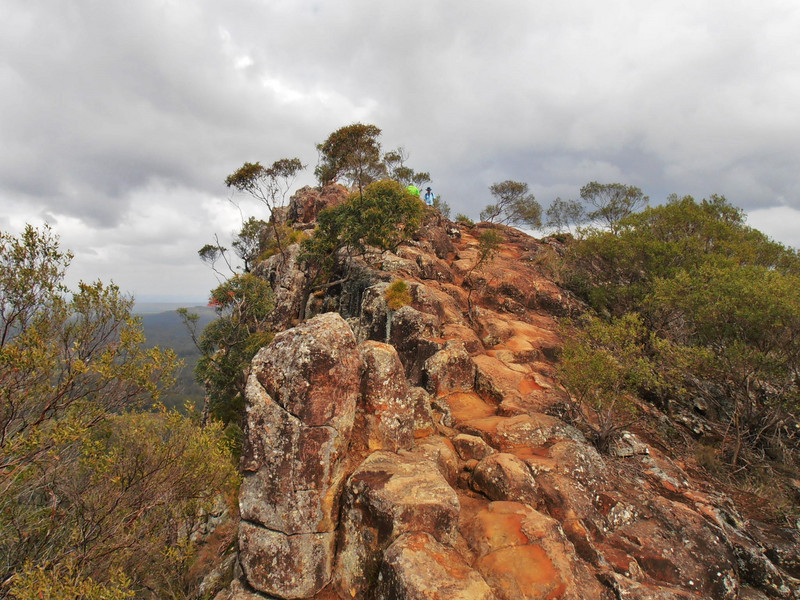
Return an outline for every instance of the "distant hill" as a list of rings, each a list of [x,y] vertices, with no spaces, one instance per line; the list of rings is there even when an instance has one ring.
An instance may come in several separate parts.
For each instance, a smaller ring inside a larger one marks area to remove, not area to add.
[[[204,395],[201,386],[194,381],[193,371],[200,355],[177,311],[181,305],[174,303],[137,303],[135,310],[136,315],[141,318],[148,347],[158,346],[173,349],[185,365],[178,370],[176,385],[161,398],[165,405],[172,407],[182,407],[187,401],[201,408]],[[187,307],[190,312],[199,315],[198,334],[205,326],[216,318],[214,310],[206,306]],[[158,312],[149,312],[159,307],[169,309]]]

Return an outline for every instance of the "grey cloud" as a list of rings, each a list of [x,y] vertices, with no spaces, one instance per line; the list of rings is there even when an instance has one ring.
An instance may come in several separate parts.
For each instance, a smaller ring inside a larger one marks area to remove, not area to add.
[[[800,6],[784,0],[724,5],[708,0],[689,3],[567,0],[558,3],[474,0],[379,3],[370,0],[267,2],[248,0],[182,2],[102,0],[6,0],[0,28],[0,202],[14,205],[15,217],[76,219],[86,226],[146,238],[155,225],[130,216],[170,204],[175,212],[196,210],[190,198],[226,197],[222,179],[244,161],[298,156],[311,167],[301,182],[309,182],[316,157],[314,146],[336,128],[359,119],[382,127],[385,147],[406,146],[413,168],[432,171],[435,186],[456,211],[476,215],[489,200],[488,184],[505,179],[526,180],[545,206],[557,195],[575,198],[581,185],[594,179],[638,184],[656,203],[672,191],[702,196],[718,191],[748,209],[782,205],[799,207],[800,80],[796,74]],[[193,221],[199,239],[221,228],[213,211]],[[161,249],[172,259],[186,248]]]

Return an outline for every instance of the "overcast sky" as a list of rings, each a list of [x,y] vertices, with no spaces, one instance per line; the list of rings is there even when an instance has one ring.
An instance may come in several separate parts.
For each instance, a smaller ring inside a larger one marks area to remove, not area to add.
[[[491,200],[487,186],[506,179],[525,181],[544,208],[556,197],[577,198],[579,187],[592,180],[638,185],[657,204],[672,192],[701,198],[718,192],[749,212],[750,223],[790,246],[800,247],[800,4],[795,0],[493,0],[249,0],[2,0],[0,7],[0,230],[17,232],[27,223],[50,223],[75,255],[69,279],[113,281],[140,299],[202,300],[217,282],[195,253],[216,234],[226,241],[241,222],[222,181],[242,163],[297,156],[310,166],[298,184],[312,183],[318,144],[337,128],[358,121],[381,127],[383,148],[406,147],[412,169],[431,171],[434,189],[458,212],[474,217]]]

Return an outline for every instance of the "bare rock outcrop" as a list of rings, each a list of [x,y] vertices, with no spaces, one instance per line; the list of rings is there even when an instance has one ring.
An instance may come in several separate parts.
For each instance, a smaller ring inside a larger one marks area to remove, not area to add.
[[[336,184],[326,185],[322,190],[308,186],[299,189],[290,199],[287,214],[287,219],[296,224],[313,225],[319,212],[324,209],[334,207],[345,201],[349,193],[344,187]]]
[[[442,544],[452,546],[455,541],[460,508],[457,495],[434,464],[422,457],[378,451],[368,457],[349,479],[344,493],[339,548],[336,570],[337,586],[345,597],[368,598],[372,596],[384,550],[403,533],[426,532]]]
[[[480,574],[469,566],[455,549],[438,542],[431,534],[419,532],[402,535],[385,551],[378,575],[375,596],[375,600],[429,600],[433,598],[440,600],[495,600],[496,596]]]
[[[554,248],[506,227],[498,229],[506,241],[490,263],[475,270],[480,232],[489,225],[459,228],[442,220],[430,219],[414,241],[382,255],[374,268],[363,261],[351,265],[360,275],[327,291],[318,304],[329,311],[280,334],[254,360],[247,396],[238,561],[240,576],[220,600],[294,599],[501,600],[653,599],[658,600],[780,600],[800,597],[800,535],[796,530],[751,522],[736,513],[724,493],[711,493],[696,471],[650,444],[645,435],[628,433],[602,456],[573,425],[558,417],[570,400],[556,379],[555,368],[562,351],[555,316],[581,311],[575,300],[542,275],[541,265]],[[282,306],[278,321],[287,327],[297,315],[304,281],[291,252],[288,261],[272,258],[256,270],[270,281]],[[303,190],[293,200],[290,218],[309,225],[320,208],[344,196],[338,187],[329,191]],[[408,282],[412,302],[395,310],[388,308],[384,290],[396,278]]]
[[[362,363],[352,331],[338,314],[320,315],[297,327],[276,335],[272,343],[256,355],[247,390],[247,407],[242,464],[244,477],[240,493],[240,560],[247,582],[257,590],[284,598],[308,598],[326,585],[331,576],[340,491],[346,475],[347,451],[354,421]]]

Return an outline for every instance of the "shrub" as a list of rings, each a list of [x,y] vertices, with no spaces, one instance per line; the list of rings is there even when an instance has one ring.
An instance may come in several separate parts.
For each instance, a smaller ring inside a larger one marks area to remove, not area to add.
[[[303,243],[303,259],[309,273],[309,292],[326,286],[325,282],[341,259],[340,250],[347,257],[355,255],[364,256],[368,249],[393,251],[400,244],[411,237],[419,227],[424,211],[424,205],[419,198],[412,195],[398,181],[382,180],[368,185],[361,194],[352,194],[345,203],[319,212],[314,235]]]
[[[474,221],[467,216],[462,213],[458,213],[455,218],[456,222],[470,227],[474,226]]]
[[[541,226],[541,217],[542,209],[532,194],[528,194],[528,184],[510,180],[494,184],[490,188],[491,194],[496,199],[496,204],[487,205],[480,215],[481,220],[496,223],[512,225],[524,225],[531,228],[537,228]]]
[[[411,304],[412,298],[408,284],[403,280],[396,280],[387,287],[384,295],[388,306],[392,310],[396,310],[404,306]]]

